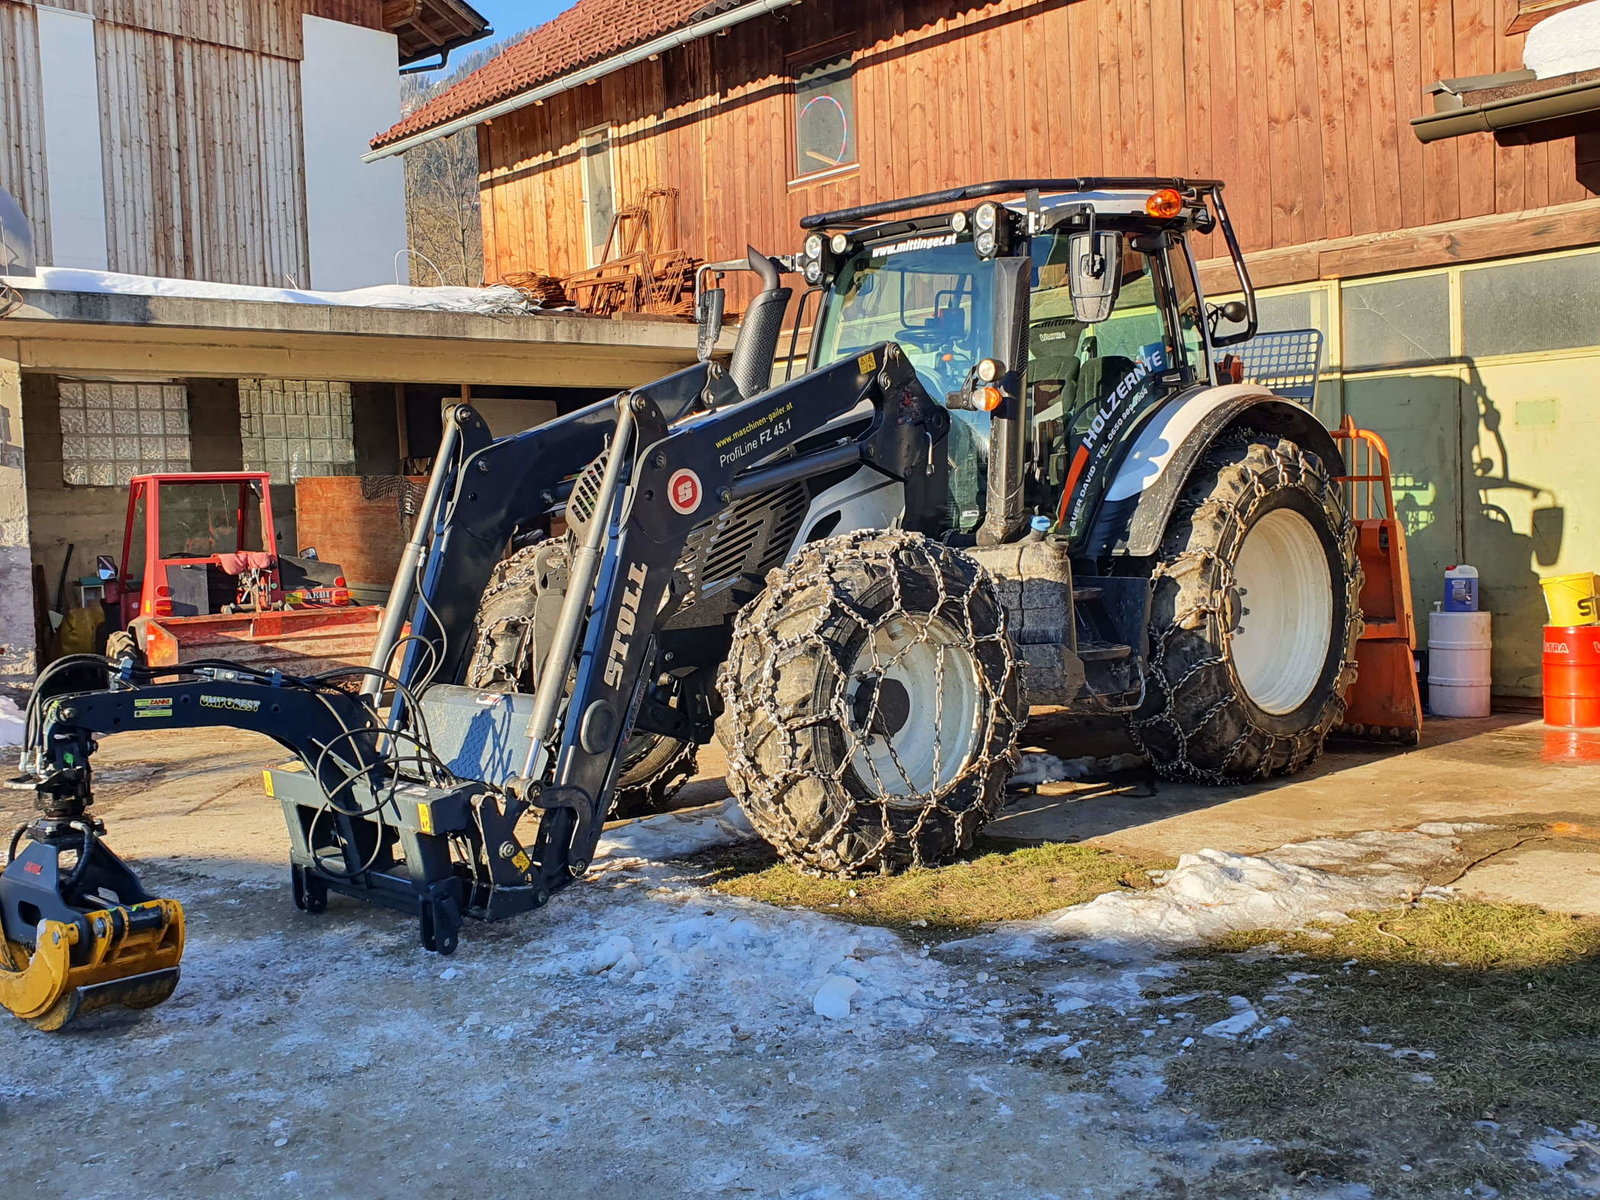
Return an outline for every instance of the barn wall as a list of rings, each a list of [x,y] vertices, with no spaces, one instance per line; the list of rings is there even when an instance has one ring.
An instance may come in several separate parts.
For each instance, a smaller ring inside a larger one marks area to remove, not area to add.
[[[40,34],[48,10],[30,0],[0,0],[0,184],[16,195],[31,219],[40,262],[246,284],[307,286],[311,282],[302,104],[303,23],[308,16],[381,31],[382,0],[267,0],[251,3],[219,3],[214,0],[59,0],[48,14],[57,26],[83,15],[85,53],[66,70],[60,54],[41,62]],[[392,247],[377,255],[365,283],[390,278]],[[402,201],[394,173],[379,172],[392,187],[391,209]],[[49,117],[71,107],[70,120]],[[393,84],[393,51],[385,77]],[[345,283],[362,272],[346,269]]]
[[[1024,174],[1166,173],[1226,179],[1230,206],[1250,251],[1276,250],[1590,200],[1572,139],[1509,148],[1476,136],[1423,146],[1405,124],[1426,106],[1421,89],[1433,80],[1518,68],[1523,37],[1504,35],[1516,0],[1005,0],[985,5],[917,1],[873,6],[811,0],[771,19],[757,20],[480,127],[489,276],[530,269],[560,273],[584,267],[578,132],[612,121],[620,204],[654,182],[680,191],[686,247],[712,260],[739,254],[748,239],[775,250],[793,249],[798,218],[807,212],[987,178]],[[793,182],[790,109],[792,72],[827,58],[838,43],[854,49],[859,168],[825,180]],[[1386,269],[1381,259],[1348,251],[1334,269],[1349,274]],[[1313,278],[1326,265],[1309,258],[1286,271]],[[1565,244],[1594,236],[1588,225]]]
[[[51,246],[48,209],[49,201],[44,148],[44,125],[37,26],[33,8],[0,2],[0,46],[7,48],[0,56],[0,185],[16,198],[30,218],[36,256],[47,261]]]

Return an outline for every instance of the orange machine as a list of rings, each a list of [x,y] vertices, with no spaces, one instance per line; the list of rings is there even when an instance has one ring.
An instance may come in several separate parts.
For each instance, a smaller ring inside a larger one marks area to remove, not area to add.
[[[1342,442],[1348,474],[1340,477],[1349,511],[1357,529],[1359,558],[1366,576],[1359,600],[1366,625],[1356,648],[1358,676],[1346,697],[1346,715],[1339,733],[1415,746],[1420,739],[1423,717],[1415,660],[1416,641],[1404,531],[1395,512],[1388,447],[1378,433],[1358,428],[1348,416],[1332,436]]]
[[[135,649],[149,666],[168,666],[221,655],[257,668],[299,669],[321,663],[365,665],[375,642],[382,607],[354,604],[338,565],[283,554],[278,546],[267,474],[262,472],[144,474],[132,477],[121,565],[105,591],[121,633],[107,650],[114,656]]]

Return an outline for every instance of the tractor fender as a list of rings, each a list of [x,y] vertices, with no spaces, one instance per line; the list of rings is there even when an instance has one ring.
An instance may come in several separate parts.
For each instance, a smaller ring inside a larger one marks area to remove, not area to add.
[[[1155,554],[1182,490],[1193,469],[1214,442],[1231,429],[1242,426],[1290,438],[1321,459],[1332,475],[1344,474],[1343,458],[1333,438],[1311,411],[1256,384],[1229,384],[1176,394],[1143,425],[1119,460],[1084,549],[1087,555],[1147,556]]]

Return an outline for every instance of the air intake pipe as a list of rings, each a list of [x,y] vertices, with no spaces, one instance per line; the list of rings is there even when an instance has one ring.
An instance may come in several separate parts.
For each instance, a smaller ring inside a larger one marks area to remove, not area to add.
[[[746,399],[766,391],[770,387],[785,315],[793,290],[781,285],[779,264],[750,246],[748,252],[748,268],[761,278],[763,289],[749,306],[741,322],[729,366],[729,376]]]

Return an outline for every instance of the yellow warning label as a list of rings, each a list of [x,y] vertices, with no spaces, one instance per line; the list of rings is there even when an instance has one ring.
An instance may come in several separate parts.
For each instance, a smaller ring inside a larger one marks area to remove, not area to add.
[[[858,368],[863,375],[871,375],[877,368],[877,359],[875,353],[869,351],[858,358]]]
[[[269,797],[275,797],[274,785],[271,770],[263,769],[263,778],[265,794]]]
[[[430,804],[421,802],[418,806],[418,824],[420,832],[431,835],[434,831],[434,822]]]
[[[512,860],[519,872],[525,873],[529,870],[532,860],[525,851],[519,850]]]

